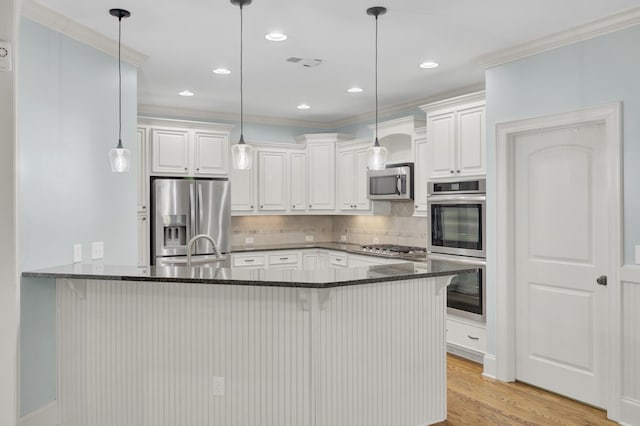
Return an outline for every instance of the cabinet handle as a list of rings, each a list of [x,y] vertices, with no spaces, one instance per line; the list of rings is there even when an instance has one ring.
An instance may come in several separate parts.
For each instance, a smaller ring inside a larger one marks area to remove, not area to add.
[[[475,337],[470,335],[467,335],[468,338],[472,340],[479,340],[479,337]]]
[[[452,174],[455,172],[452,170],[450,170],[450,173]]]
[[[296,207],[295,203],[293,206],[292,204],[292,208],[295,208]]]
[[[263,205],[260,205],[261,210],[263,207]]]
[[[183,169],[186,171],[189,169],[186,167]]]
[[[200,171],[200,168],[196,168],[196,171]]]
[[[456,173],[460,173],[460,170],[456,170]]]
[[[418,205],[415,205],[415,208],[418,208]]]
[[[309,205],[310,209],[312,206],[313,205]]]
[[[146,209],[146,206],[144,205],[143,204],[142,209]]]
[[[146,221],[146,217],[144,217],[143,216],[142,221]]]
[[[255,207],[252,205],[249,207],[252,209]]]
[[[247,263],[253,262],[256,260],[254,259],[245,259],[244,262]]]
[[[289,260],[289,258],[287,257],[283,257],[279,258],[279,260]]]

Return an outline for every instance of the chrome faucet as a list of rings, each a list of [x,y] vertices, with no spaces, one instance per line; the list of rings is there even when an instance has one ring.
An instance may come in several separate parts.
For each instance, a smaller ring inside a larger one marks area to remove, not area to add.
[[[187,267],[190,268],[191,266],[192,247],[197,240],[202,239],[206,239],[212,243],[214,255],[219,258],[219,252],[215,242],[212,237],[206,234],[199,234],[190,239],[187,245]]]

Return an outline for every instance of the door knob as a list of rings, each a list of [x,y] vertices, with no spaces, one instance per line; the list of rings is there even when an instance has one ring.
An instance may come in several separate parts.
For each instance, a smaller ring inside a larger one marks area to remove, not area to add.
[[[596,281],[598,285],[607,286],[607,277],[606,275],[602,275],[596,279]]]

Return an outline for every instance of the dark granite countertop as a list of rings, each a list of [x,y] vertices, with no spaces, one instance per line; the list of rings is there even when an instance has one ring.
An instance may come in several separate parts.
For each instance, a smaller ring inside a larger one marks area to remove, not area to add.
[[[426,254],[423,256],[405,256],[401,255],[397,256],[389,256],[368,252],[360,251],[361,245],[355,244],[332,242],[310,242],[308,243],[267,244],[259,245],[231,246],[231,253],[259,251],[284,250],[311,249],[325,249],[342,251],[355,254],[378,257],[389,259],[400,259],[412,261],[426,261]]]
[[[380,265],[351,268],[334,268],[310,270],[249,269],[229,267],[224,263],[216,267],[155,266],[145,267],[107,265],[86,263],[69,265],[24,272],[22,277],[133,281],[244,285],[315,288],[326,288],[429,277],[446,276],[475,271],[476,267],[435,260],[429,260],[424,262],[409,262],[387,265]]]

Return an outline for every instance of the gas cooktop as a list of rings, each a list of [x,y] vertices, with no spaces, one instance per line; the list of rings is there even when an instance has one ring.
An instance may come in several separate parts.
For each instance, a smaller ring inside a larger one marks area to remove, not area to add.
[[[426,254],[426,249],[421,247],[404,246],[391,244],[374,244],[370,245],[362,245],[359,250],[364,253],[372,254],[390,257],[424,257]]]

